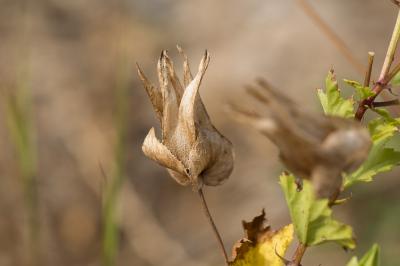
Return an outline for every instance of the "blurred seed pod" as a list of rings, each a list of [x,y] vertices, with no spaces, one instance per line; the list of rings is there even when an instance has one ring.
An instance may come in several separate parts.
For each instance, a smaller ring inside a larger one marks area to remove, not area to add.
[[[271,88],[265,81],[261,80],[258,83],[258,88],[251,86],[247,88],[247,93],[262,103],[262,109],[256,112],[231,104],[231,109],[234,113],[234,117],[253,126],[272,141],[280,149],[280,159],[291,172],[300,178],[309,179],[313,182],[317,195],[321,197],[334,198],[341,188],[342,182],[342,173],[352,171],[358,168],[367,157],[372,143],[367,129],[354,120],[328,116],[322,114],[309,112],[279,91]]]

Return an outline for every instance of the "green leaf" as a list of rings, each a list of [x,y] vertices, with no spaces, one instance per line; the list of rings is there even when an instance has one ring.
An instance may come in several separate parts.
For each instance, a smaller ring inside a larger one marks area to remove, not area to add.
[[[285,195],[286,199],[297,236],[300,242],[308,246],[316,245],[330,241],[335,242],[346,248],[352,249],[355,248],[355,242],[353,236],[353,232],[351,227],[332,219],[332,211],[328,204],[328,199],[316,199],[311,183],[305,179],[303,182],[303,187],[302,191],[298,192],[294,176],[290,175],[282,174],[280,178],[280,183]]]
[[[356,90],[356,94],[358,99],[361,100],[365,99],[371,96],[373,96],[376,94],[368,87],[366,87],[359,83],[359,82],[346,79],[344,79],[344,83],[345,82]]]
[[[400,122],[399,118],[396,119],[391,117],[391,116],[388,110],[384,108],[371,108],[371,110],[378,114],[383,119],[382,123],[383,122],[389,123],[396,126],[400,126]]]
[[[332,69],[328,74],[326,81],[326,86],[325,93],[323,90],[319,89],[317,93],[325,114],[329,115],[342,117],[349,118],[354,117],[354,99],[344,99],[340,94],[340,89],[339,91],[337,80]]]
[[[398,129],[399,121],[390,117],[386,112],[381,109],[380,110],[382,117],[371,121],[368,126],[373,143],[371,150],[367,159],[356,171],[349,175],[345,175],[344,187],[347,188],[356,183],[361,182],[371,182],[373,177],[377,174],[389,171],[394,167],[400,163],[400,152],[393,148],[389,141],[393,139],[398,134]]]
[[[378,266],[380,265],[379,260],[379,252],[380,254],[379,246],[376,244],[374,244],[371,249],[367,252],[361,260],[362,261],[358,261],[357,257],[353,257],[346,266]]]

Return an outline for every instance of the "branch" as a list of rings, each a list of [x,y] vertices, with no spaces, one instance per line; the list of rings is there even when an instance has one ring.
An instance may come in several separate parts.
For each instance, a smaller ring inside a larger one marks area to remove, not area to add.
[[[396,50],[400,37],[400,9],[398,15],[391,39],[382,68],[380,76],[378,81],[372,90],[374,93],[374,95],[368,98],[361,101],[356,112],[355,118],[361,121],[366,111],[373,103],[376,97],[383,91],[394,76],[400,69],[400,65],[395,67],[394,71],[390,72],[390,70],[394,57]]]
[[[389,106],[400,105],[400,101],[397,99],[393,99],[395,100],[380,102],[373,102],[371,106],[372,108],[377,107],[384,107]]]
[[[395,26],[393,32],[391,40],[389,44],[389,45],[385,59],[381,72],[380,79],[381,80],[385,79],[390,70],[390,68],[394,59],[394,57],[397,47],[400,37],[400,11],[399,11]]]
[[[388,75],[388,80],[392,80],[400,70],[400,63],[396,65],[393,69]]]
[[[364,87],[369,87],[370,82],[371,78],[372,69],[374,60],[375,53],[373,52],[369,52],[368,55],[368,65],[367,70],[365,76],[364,83]]]
[[[328,25],[311,5],[305,0],[297,0],[298,4],[306,14],[314,23],[325,35],[340,52],[357,71],[361,74],[363,74],[365,70],[364,68],[364,64],[354,57],[354,55],[346,44],[332,28]]]
[[[317,12],[308,2],[307,0],[296,0],[298,5],[301,7],[304,12],[314,23],[321,31],[332,43],[338,50],[347,60],[360,74],[364,74],[364,68],[363,63],[359,61],[356,57],[354,57],[351,51],[343,40],[323,19]],[[359,107],[360,111],[359,110],[359,115],[363,116],[363,115],[367,108],[365,106],[365,110],[361,111],[362,108]],[[380,95],[385,101],[390,100],[384,95]],[[399,0],[391,0],[397,5],[399,5]],[[400,109],[396,108],[397,115],[400,114]],[[361,104],[359,105],[363,107],[366,103]],[[369,69],[366,71],[370,71]]]

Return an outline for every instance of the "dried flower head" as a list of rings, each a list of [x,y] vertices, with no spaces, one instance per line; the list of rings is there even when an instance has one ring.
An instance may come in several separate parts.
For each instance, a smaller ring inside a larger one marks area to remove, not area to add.
[[[138,65],[138,74],[144,85],[161,125],[162,133],[161,141],[155,136],[155,129],[151,128],[143,143],[142,150],[146,156],[167,168],[172,177],[181,185],[186,185],[190,184],[198,186],[205,185],[215,186],[220,184],[229,177],[233,169],[233,150],[230,141],[220,134],[212,124],[200,97],[199,92],[200,85],[210,60],[210,54],[206,51],[199,65],[197,74],[193,77],[191,73],[187,57],[178,45],[178,50],[184,58],[183,69],[183,86],[175,72],[173,63],[166,51],[162,51],[158,64],[158,75],[160,87],[153,86]]]
[[[371,141],[368,131],[354,120],[328,116],[321,114],[308,112],[285,95],[276,90],[271,89],[265,81],[258,81],[262,90],[251,87],[247,88],[248,93],[262,103],[265,109],[263,113],[248,111],[233,105],[232,109],[241,120],[249,123],[270,139],[280,149],[280,158],[289,170],[299,177],[311,180],[318,196],[334,198],[340,190],[342,183],[342,173],[352,171],[358,168],[367,157],[371,146]]]

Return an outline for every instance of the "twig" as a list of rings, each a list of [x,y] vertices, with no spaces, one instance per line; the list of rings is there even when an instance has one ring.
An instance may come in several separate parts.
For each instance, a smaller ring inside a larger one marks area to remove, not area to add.
[[[387,79],[390,80],[392,80],[400,70],[400,63],[396,65],[393,69],[388,75]]]
[[[203,192],[202,188],[201,187],[197,189],[199,197],[200,197],[203,209],[206,216],[209,222],[216,237],[224,257],[226,265],[229,266],[229,259],[223,243],[222,239],[216,226],[214,222],[210,212],[207,205]]]
[[[360,102],[355,117],[358,120],[362,120],[363,117],[366,111],[373,103],[376,97],[385,89],[387,85],[394,76],[400,69],[400,65],[395,67],[394,71],[390,72],[390,70],[394,57],[396,50],[400,37],[400,9],[398,15],[396,22],[388,49],[378,82],[375,85],[373,89],[374,95],[367,98]]]
[[[364,87],[368,87],[370,83],[372,70],[374,59],[375,53],[373,52],[369,52],[368,55],[368,65],[365,76],[364,83]]]
[[[389,44],[389,45],[385,59],[381,72],[380,76],[380,80],[383,80],[389,72],[393,61],[396,50],[400,37],[400,12],[399,12],[393,32],[391,40]]]
[[[363,65],[358,59],[353,56],[353,54],[349,48],[345,43],[333,29],[328,25],[311,5],[305,0],[297,0],[298,4],[302,9],[316,25],[326,36],[348,61],[360,74],[363,74],[365,70]]]
[[[377,107],[384,107],[389,106],[400,105],[400,101],[397,99],[394,100],[381,102],[373,102],[371,106],[372,108]]]

